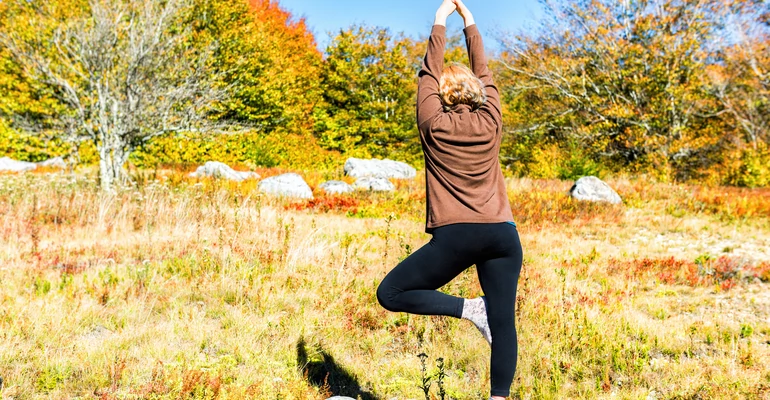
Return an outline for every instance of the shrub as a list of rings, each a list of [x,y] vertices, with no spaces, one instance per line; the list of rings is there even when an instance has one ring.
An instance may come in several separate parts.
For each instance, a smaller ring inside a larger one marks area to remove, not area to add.
[[[702,286],[719,285],[723,291],[733,288],[738,282],[756,279],[766,281],[768,277],[768,267],[767,263],[752,265],[734,258],[723,256],[718,258],[700,257],[694,261],[683,260],[672,257],[664,258],[648,258],[625,260],[611,258],[608,262],[608,273],[615,275],[624,275],[627,279],[640,280],[646,280],[653,279],[663,284],[672,285]]]
[[[605,173],[603,166],[592,159],[583,151],[581,151],[575,144],[570,144],[564,153],[564,158],[561,159],[556,169],[558,174],[558,179],[569,180],[576,180],[585,176],[596,176],[604,179]]]
[[[764,187],[770,185],[770,150],[764,148],[754,149],[750,148],[741,152],[739,164],[727,179],[727,183],[736,186],[753,188],[758,187]]]

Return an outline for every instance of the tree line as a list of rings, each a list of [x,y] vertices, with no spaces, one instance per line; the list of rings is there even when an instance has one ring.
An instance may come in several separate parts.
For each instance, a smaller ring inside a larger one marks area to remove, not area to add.
[[[379,27],[353,26],[337,32],[322,52],[302,19],[296,19],[275,0],[54,0],[47,2],[12,0],[0,2],[0,152],[28,159],[66,153],[85,162],[99,162],[101,184],[108,188],[125,179],[126,162],[147,166],[202,161],[215,155],[222,161],[288,166],[303,158],[319,165],[342,156],[389,157],[420,164],[421,152],[414,120],[417,72],[425,49],[425,38],[409,38]],[[504,96],[505,136],[500,162],[510,174],[549,178],[572,178],[586,174],[645,174],[659,179],[764,187],[770,183],[770,16],[765,0],[558,0],[542,1],[546,14],[538,29],[498,37],[502,51],[492,57],[492,67]],[[456,32],[449,39],[448,62],[466,62],[462,33]]]
[[[544,3],[550,15],[535,34],[510,37],[505,41],[507,51],[501,59],[507,90],[509,140],[506,154],[523,169],[546,159],[545,165],[557,165],[562,175],[594,169],[650,174],[664,180],[698,180],[710,183],[749,186],[768,186],[768,146],[770,140],[770,9],[764,0],[639,0],[629,1],[581,0],[574,2]],[[562,162],[547,162],[558,157]]]

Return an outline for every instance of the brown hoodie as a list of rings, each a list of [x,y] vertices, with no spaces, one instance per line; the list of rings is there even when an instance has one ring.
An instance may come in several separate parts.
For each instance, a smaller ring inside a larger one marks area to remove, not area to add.
[[[468,105],[457,105],[445,111],[439,95],[439,82],[444,66],[444,55],[446,40],[446,27],[439,25],[434,25],[429,39],[428,48],[419,77],[417,107],[417,120],[425,159],[427,200],[426,232],[431,232],[434,228],[455,223],[493,223],[513,221],[512,214],[498,157],[502,135],[502,120],[499,91],[495,85],[488,67],[481,36],[475,24],[464,29],[472,71],[484,84],[488,100],[478,109],[473,111]]]

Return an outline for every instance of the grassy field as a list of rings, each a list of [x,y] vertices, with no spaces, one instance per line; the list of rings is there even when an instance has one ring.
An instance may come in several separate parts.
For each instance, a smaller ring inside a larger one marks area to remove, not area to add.
[[[376,302],[375,289],[388,270],[430,238],[423,232],[424,188],[421,178],[398,184],[398,193],[329,197],[318,194],[314,201],[292,202],[259,196],[254,182],[238,184],[186,178],[182,172],[162,171],[135,175],[136,186],[112,195],[99,193],[91,176],[54,173],[0,176],[0,395],[3,399],[68,398],[133,399],[324,399],[336,393],[366,399],[425,399],[426,385],[431,398],[482,399],[489,392],[488,345],[468,321],[385,312]],[[770,399],[770,191],[655,184],[644,181],[609,180],[624,199],[623,206],[577,203],[566,195],[571,182],[510,179],[509,194],[526,253],[517,308],[520,355],[511,397],[525,399]],[[469,298],[481,294],[473,267],[442,290]],[[306,177],[313,188],[336,174],[313,173]],[[282,171],[262,169],[263,178]]]

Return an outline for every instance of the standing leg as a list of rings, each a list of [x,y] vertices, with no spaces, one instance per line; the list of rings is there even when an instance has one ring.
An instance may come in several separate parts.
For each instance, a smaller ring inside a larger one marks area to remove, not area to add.
[[[492,338],[490,371],[491,379],[491,395],[507,397],[514,377],[517,363],[517,337],[515,323],[515,308],[517,284],[522,264],[522,251],[516,229],[511,226],[500,239],[504,239],[506,249],[502,251],[499,257],[487,260],[478,264],[477,269],[481,286],[487,301],[487,315]]]

